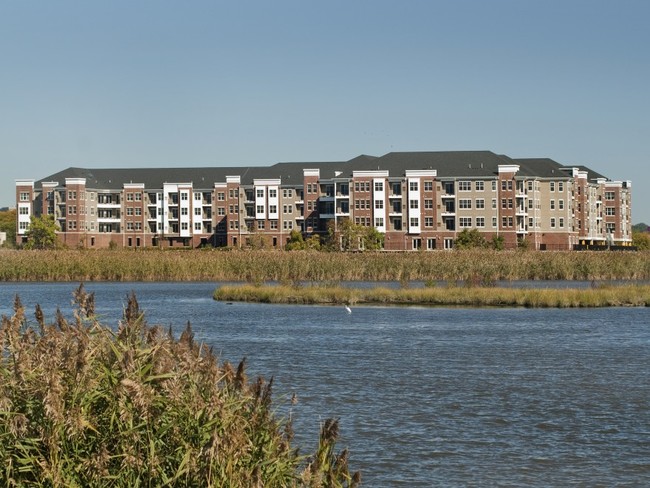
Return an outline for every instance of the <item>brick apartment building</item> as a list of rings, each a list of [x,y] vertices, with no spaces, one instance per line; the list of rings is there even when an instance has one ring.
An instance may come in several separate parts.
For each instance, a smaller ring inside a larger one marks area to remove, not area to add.
[[[488,239],[501,235],[506,248],[514,248],[524,239],[530,249],[561,250],[590,246],[631,246],[631,182],[613,181],[583,166],[564,166],[550,159],[514,159],[488,151],[458,151],[450,152],[393,152],[380,157],[362,155],[348,161],[332,162],[280,163],[265,167],[98,169],[68,168],[41,180],[16,180],[17,244],[24,243],[31,216],[53,214],[60,229],[59,240],[69,247],[103,248],[110,245],[121,247],[182,246],[247,247],[253,237],[271,248],[283,248],[294,228],[307,236],[327,233],[328,227],[338,225],[345,219],[362,226],[371,226],[384,235],[385,251],[451,249],[459,232],[476,228]]]

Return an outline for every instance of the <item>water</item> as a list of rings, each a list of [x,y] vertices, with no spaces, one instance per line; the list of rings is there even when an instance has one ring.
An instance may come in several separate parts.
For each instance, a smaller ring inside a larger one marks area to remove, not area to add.
[[[178,335],[189,319],[198,340],[211,344],[222,358],[235,363],[246,356],[251,376],[275,377],[274,397],[280,415],[292,415],[301,452],[311,451],[317,442],[318,422],[332,416],[340,419],[341,438],[339,446],[351,449],[351,467],[362,471],[365,487],[518,486],[634,487],[650,485],[650,312],[645,308],[570,309],[499,309],[355,307],[350,315],[341,307],[327,307],[225,303],[212,301],[213,283],[88,283],[87,290],[96,292],[97,310],[106,325],[116,325],[129,293],[134,290],[150,324],[172,325]],[[69,318],[71,295],[76,284],[4,283],[0,285],[0,314],[10,314],[14,295],[18,293],[29,312],[39,302],[50,319],[58,305]],[[291,408],[288,400],[295,392],[299,403]]]

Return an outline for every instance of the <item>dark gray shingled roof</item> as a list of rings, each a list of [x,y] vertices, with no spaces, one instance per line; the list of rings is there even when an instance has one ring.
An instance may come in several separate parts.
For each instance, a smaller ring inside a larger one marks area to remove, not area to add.
[[[392,152],[365,164],[366,167],[354,169],[376,169],[389,170],[391,175],[398,176],[403,175],[406,170],[435,169],[438,177],[493,177],[498,174],[498,166],[505,164],[515,164],[510,158],[496,154],[490,151],[444,151],[442,152]]]
[[[136,168],[100,169],[71,167],[37,181],[39,187],[43,182],[56,181],[62,186],[67,178],[86,178],[87,188],[104,189],[116,189],[127,183],[143,183],[147,189],[159,189],[166,183],[190,182],[197,189],[211,190],[216,182],[225,182],[227,176],[241,176],[242,185],[251,185],[254,179],[269,179],[280,178],[282,185],[299,186],[303,185],[303,169],[319,169],[321,178],[350,177],[354,171],[388,170],[391,177],[403,176],[406,170],[435,169],[439,178],[452,177],[493,177],[498,174],[498,166],[505,164],[518,164],[520,168],[519,176],[555,177],[570,176],[568,172],[561,170],[564,166],[549,158],[512,159],[504,155],[498,155],[490,151],[441,151],[436,152],[392,152],[380,157],[361,155],[348,161],[328,162],[282,162],[269,166],[188,167]],[[588,178],[592,180],[603,176],[583,166],[575,166],[588,172]]]
[[[535,176],[547,178],[551,178],[564,175],[567,176],[571,176],[570,169],[573,168],[577,168],[588,173],[587,177],[590,182],[598,178],[604,178],[608,180],[608,178],[584,166],[579,166],[563,165],[551,159],[545,158],[527,158],[525,159],[515,159],[516,164],[520,164],[522,170],[525,169],[531,176]]]

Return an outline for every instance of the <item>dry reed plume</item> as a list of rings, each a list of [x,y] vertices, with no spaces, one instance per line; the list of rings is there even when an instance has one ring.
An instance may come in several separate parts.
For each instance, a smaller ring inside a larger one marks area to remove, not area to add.
[[[207,346],[196,343],[189,323],[177,341],[169,331],[147,325],[134,295],[129,298],[123,319],[115,332],[101,325],[94,313],[94,297],[80,287],[75,293],[74,321],[68,322],[59,311],[53,324],[47,324],[39,306],[36,311],[36,323],[30,324],[17,296],[12,317],[3,316],[0,331],[0,478],[3,486],[101,486],[110,487],[143,486],[268,487],[351,487],[359,484],[359,475],[349,473],[346,453],[333,452],[337,437],[329,420],[324,426],[316,453],[301,457],[291,443],[291,424],[275,418],[271,404],[272,381],[247,381],[243,360],[237,370],[227,363],[220,364]]]

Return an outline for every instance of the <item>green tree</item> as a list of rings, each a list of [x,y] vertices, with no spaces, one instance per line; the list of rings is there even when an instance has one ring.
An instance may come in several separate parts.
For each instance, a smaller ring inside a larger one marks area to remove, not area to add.
[[[328,227],[328,234],[325,245],[327,249],[332,250],[350,251],[369,250],[375,250],[382,249],[384,244],[384,235],[378,231],[373,227],[362,226],[354,223],[347,218],[340,221],[335,231],[333,223]]]
[[[16,209],[0,212],[0,232],[5,232],[7,240],[4,246],[9,247],[9,246],[13,247],[15,245],[16,229]]]
[[[646,250],[650,249],[650,233],[644,232],[633,231],[632,236],[632,244],[639,250]]]
[[[491,241],[491,247],[496,250],[503,250],[505,247],[504,241],[504,237],[500,236],[494,235]]]
[[[476,229],[472,229],[470,230],[466,228],[458,234],[456,239],[455,246],[458,249],[465,249],[484,248],[488,247],[487,242],[484,236]]]
[[[293,229],[290,233],[289,239],[285,247],[286,250],[302,250],[306,248],[306,244],[303,238],[302,234],[299,230]]]
[[[58,244],[58,239],[56,233],[59,229],[58,225],[55,220],[53,215],[43,215],[39,217],[32,216],[30,220],[30,225],[26,233],[28,240],[25,246],[26,249],[55,249]]]

